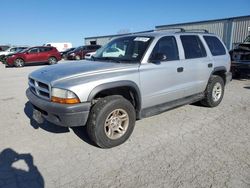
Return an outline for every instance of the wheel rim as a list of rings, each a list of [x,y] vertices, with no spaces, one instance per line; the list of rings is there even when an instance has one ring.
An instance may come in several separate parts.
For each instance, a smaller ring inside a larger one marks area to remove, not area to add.
[[[18,58],[15,62],[17,67],[19,67],[23,66],[23,60],[19,59]]]
[[[113,111],[107,116],[107,117],[105,121],[105,128],[104,126],[105,133],[107,137],[113,140],[117,139],[121,137],[126,133],[129,123],[129,118],[128,114],[125,110],[121,109],[117,109]]]
[[[50,64],[52,64],[56,63],[56,59],[54,58],[50,58],[49,61]]]
[[[220,97],[221,99],[222,91],[222,85],[218,82],[214,85],[213,89],[212,94],[213,101],[215,102],[219,101]]]

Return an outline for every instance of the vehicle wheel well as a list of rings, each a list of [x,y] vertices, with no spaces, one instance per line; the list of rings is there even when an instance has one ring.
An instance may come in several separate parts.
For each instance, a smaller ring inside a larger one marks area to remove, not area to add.
[[[24,58],[17,57],[15,60],[16,61],[18,59],[20,59],[24,61],[25,62]]]
[[[211,75],[216,75],[221,77],[223,80],[225,85],[226,81],[226,73],[225,75],[226,71],[227,70],[220,70],[213,72],[213,74]]]
[[[49,56],[49,58],[47,59],[54,58],[57,60],[58,59],[54,56]]]
[[[92,102],[94,102],[101,98],[103,98],[107,96],[115,95],[119,95],[124,97],[126,99],[131,102],[131,103],[134,107],[136,112],[137,117],[139,118],[140,106],[140,99],[138,94],[134,88],[129,86],[121,86],[119,87],[111,88],[103,90],[96,94],[93,99]]]

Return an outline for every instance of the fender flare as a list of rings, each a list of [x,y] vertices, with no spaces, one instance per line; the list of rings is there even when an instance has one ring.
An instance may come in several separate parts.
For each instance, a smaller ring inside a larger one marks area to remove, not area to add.
[[[137,111],[140,111],[141,107],[141,94],[140,90],[138,86],[135,82],[126,80],[122,80],[124,81],[118,81],[112,82],[101,84],[97,86],[93,89],[92,90],[89,95],[87,101],[91,101],[98,93],[104,90],[120,87],[129,87],[133,89],[136,95],[136,99],[135,99],[137,103]]]

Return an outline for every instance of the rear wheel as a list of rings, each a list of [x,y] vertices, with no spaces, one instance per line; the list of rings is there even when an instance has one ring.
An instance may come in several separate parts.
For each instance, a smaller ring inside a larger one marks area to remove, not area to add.
[[[209,80],[205,93],[205,98],[200,102],[205,106],[210,107],[214,107],[219,105],[222,100],[224,93],[224,83],[223,79],[219,76],[213,75]]]
[[[120,96],[109,96],[99,100],[94,106],[91,111],[89,119],[87,125],[87,131],[89,136],[93,142],[97,145],[102,148],[109,148],[114,147],[123,143],[127,140],[132,133],[134,128],[136,118],[135,114],[135,110],[133,106],[129,101],[124,98]]]
[[[48,63],[51,65],[56,64],[57,63],[57,59],[55,57],[51,57],[48,59]]]
[[[23,67],[25,63],[23,59],[17,58],[14,62],[15,67]]]

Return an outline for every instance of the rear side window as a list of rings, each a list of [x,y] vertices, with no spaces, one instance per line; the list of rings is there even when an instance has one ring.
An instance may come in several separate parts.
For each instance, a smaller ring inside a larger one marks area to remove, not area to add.
[[[167,61],[178,60],[179,58],[178,50],[175,38],[172,36],[168,36],[161,38],[157,43],[152,52],[151,57],[159,53],[166,55],[166,59]]]
[[[223,45],[217,37],[211,36],[204,36],[204,38],[213,56],[225,55],[226,53],[226,51]]]
[[[52,50],[54,48],[50,48],[46,47],[48,48],[40,48],[40,52],[47,52]]]
[[[206,55],[207,55],[204,47],[199,37],[195,35],[183,35],[181,36],[180,36],[184,50],[185,54],[185,58],[188,59],[199,58],[206,57]]]

